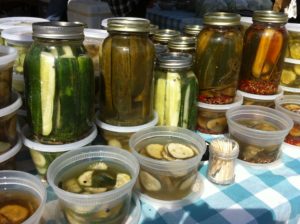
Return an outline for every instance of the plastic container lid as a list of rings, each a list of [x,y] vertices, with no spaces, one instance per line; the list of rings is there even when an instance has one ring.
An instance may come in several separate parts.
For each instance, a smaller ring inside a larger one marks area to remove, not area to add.
[[[154,119],[151,121],[145,124],[137,126],[125,126],[123,127],[119,126],[115,126],[105,123],[101,121],[97,118],[96,120],[96,124],[102,129],[113,132],[124,133],[132,133],[137,132],[144,129],[148,128],[153,127],[157,124],[158,120],[158,116],[156,112],[154,112]]]
[[[238,106],[242,105],[243,101],[243,97],[238,91],[235,97],[234,102],[230,104],[210,104],[199,102],[198,102],[197,106],[200,108],[208,109],[213,110],[217,110],[224,111],[232,108]]]
[[[290,31],[300,33],[300,24],[296,23],[287,23],[285,26],[288,31]]]
[[[16,41],[29,42],[33,42],[32,35],[32,27],[30,26],[24,26],[20,27],[16,27],[7,29],[2,31],[1,35],[2,37],[3,38],[9,41]]]
[[[0,164],[8,160],[14,156],[19,152],[22,147],[22,141],[20,136],[19,135],[18,140],[15,146],[8,151],[0,155]]]
[[[12,94],[12,99],[13,103],[8,106],[1,109],[0,110],[0,118],[5,116],[9,114],[11,114],[18,110],[22,105],[21,95],[18,93],[13,91]]]
[[[289,58],[285,58],[284,61],[284,62],[289,63],[296,64],[300,64],[300,60],[298,59]]]
[[[18,26],[30,26],[33,24],[31,23],[40,22],[44,22],[48,21],[47,19],[35,17],[6,17],[4,18],[0,18],[0,30],[6,30],[4,29],[12,28]]]
[[[283,95],[283,91],[281,87],[278,88],[278,93],[273,95],[263,95],[253,94],[245,92],[238,90],[237,92],[241,94],[243,97],[255,100],[261,100],[270,101],[274,100],[278,97]]]
[[[28,138],[27,138],[29,131],[29,126],[27,125],[22,128],[22,136],[23,144],[30,149],[43,152],[63,152],[72,150],[80,148],[89,144],[94,140],[97,135],[97,129],[95,125],[93,125],[92,132],[86,137],[76,142],[58,145],[55,145],[43,144],[33,141]]]
[[[103,39],[104,39],[109,35],[107,31],[105,30],[99,29],[95,29],[85,28],[84,31],[84,36],[88,38]]]
[[[6,46],[0,46],[0,68],[3,67],[4,67],[9,64],[15,61],[17,57],[17,50],[15,48]],[[3,53],[3,57],[2,55]]]
[[[281,85],[280,87],[283,91],[292,92],[298,94],[296,93],[300,93],[300,88],[295,88],[284,86]]]
[[[282,106],[282,104],[295,104],[300,105],[300,96],[298,95],[285,95],[280,97],[275,100],[275,106],[276,110],[280,111],[288,116],[295,122],[299,123],[300,121],[300,115],[298,112],[294,112],[289,110]]]

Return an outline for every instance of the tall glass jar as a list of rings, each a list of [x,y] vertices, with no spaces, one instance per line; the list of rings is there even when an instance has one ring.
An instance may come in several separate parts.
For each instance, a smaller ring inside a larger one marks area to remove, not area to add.
[[[155,51],[152,41],[148,38],[150,23],[147,19],[124,17],[122,18],[108,19],[108,28],[109,36],[104,40],[102,56],[102,69],[101,80],[102,84],[100,90],[100,120],[111,125],[122,126],[134,126],[144,124],[153,119],[153,75]]]
[[[233,102],[236,93],[240,68],[242,52],[242,45],[243,39],[240,27],[240,16],[233,13],[216,12],[212,13],[209,13],[204,16],[204,27],[200,32],[197,39],[195,61],[195,72],[199,82],[199,92],[198,101],[210,104],[228,104]]]
[[[168,48],[170,52],[177,52],[188,53],[194,56],[195,52],[196,43],[196,39],[193,37],[181,36],[177,36],[179,37],[175,37],[168,41]]]
[[[279,12],[269,11],[255,11],[253,17],[253,24],[246,30],[244,38],[243,55],[240,76],[239,89],[245,92],[262,95],[272,95],[277,93],[283,66],[285,53],[288,39],[287,32],[285,26],[288,19],[287,15]]]
[[[28,121],[32,130],[34,138],[40,142],[50,144],[59,144],[76,141],[86,136],[92,129],[92,122],[94,114],[94,80],[93,63],[83,46],[83,24],[70,22],[47,22],[33,24],[33,35],[34,41],[25,58],[24,67],[25,87]]]
[[[169,40],[170,40],[175,37],[180,36],[180,32],[175,30],[169,29],[160,29],[156,31],[155,31],[152,37],[153,42],[156,44],[158,44],[167,45]]]
[[[197,108],[196,101],[197,103],[198,84],[197,79],[191,67],[192,65],[192,55],[185,53],[168,52],[170,53],[159,54],[155,70],[155,87],[154,106],[155,110],[158,114],[159,122],[158,120],[158,125],[175,126],[187,128],[192,130],[195,128],[197,116]]]

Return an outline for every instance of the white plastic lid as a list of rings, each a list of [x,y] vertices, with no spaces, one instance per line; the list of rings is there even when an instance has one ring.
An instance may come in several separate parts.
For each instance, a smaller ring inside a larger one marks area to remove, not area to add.
[[[300,24],[294,23],[287,23],[285,26],[288,31],[297,32],[299,32],[300,34]]]
[[[158,116],[156,112],[154,112],[154,119],[151,121],[145,124],[137,126],[115,126],[105,123],[101,121],[97,118],[96,120],[96,124],[102,129],[109,131],[121,133],[132,133],[137,132],[144,129],[151,127],[153,127],[157,124],[158,120]]]
[[[0,68],[3,67],[4,67],[10,63],[11,63],[16,60],[17,56],[17,50],[15,48],[6,46],[0,46],[0,55],[4,54],[2,55],[4,56],[0,56]]]
[[[199,102],[198,102],[197,106],[200,108],[208,109],[213,110],[221,110],[219,111],[227,110],[234,107],[242,105],[243,101],[243,97],[242,96],[238,91],[235,97],[234,102],[230,104],[210,104]]]
[[[98,29],[94,29],[86,28],[85,27],[84,32],[85,37],[90,38],[100,39],[104,39],[109,35],[107,31],[106,30]]]
[[[300,64],[300,60],[291,58],[285,58],[284,61],[288,63],[296,64]]]
[[[22,105],[21,95],[18,93],[13,91],[12,94],[12,99],[13,103],[8,106],[1,109],[0,110],[0,117],[3,117],[14,112],[18,110]]]
[[[79,148],[85,146],[89,144],[94,140],[97,135],[97,129],[95,125],[93,125],[92,132],[86,137],[76,142],[64,144],[56,145],[43,144],[33,141],[28,138],[27,138],[29,130],[29,126],[27,125],[22,128],[22,136],[23,144],[30,149],[43,152],[63,152],[68,151]]]
[[[23,26],[19,27],[16,27],[3,30],[1,34],[2,38],[3,38],[9,41],[16,41],[29,42],[33,42],[32,35],[32,26]]]
[[[31,23],[40,22],[46,22],[50,20],[48,20],[43,18],[33,17],[7,17],[3,18],[0,18],[0,29],[3,30],[10,28],[12,28],[18,26],[30,26],[33,24]]]
[[[278,96],[282,96],[283,95],[283,91],[281,87],[279,86],[277,94],[271,95],[263,95],[253,94],[245,92],[238,90],[238,91],[243,97],[255,100],[261,100],[270,101],[275,100]]]
[[[4,162],[8,160],[14,156],[19,152],[22,147],[22,141],[20,136],[18,136],[18,140],[15,146],[8,151],[0,155],[0,163]]]
[[[281,84],[280,88],[284,91],[295,93],[298,94],[296,93],[300,93],[300,88],[295,88],[283,86]]]
[[[252,17],[244,17],[242,16],[240,20],[240,21],[245,23],[252,24]]]

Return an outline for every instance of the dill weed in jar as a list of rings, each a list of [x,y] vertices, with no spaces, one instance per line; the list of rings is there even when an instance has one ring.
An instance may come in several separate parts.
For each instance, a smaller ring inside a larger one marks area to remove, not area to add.
[[[246,31],[244,38],[243,55],[240,76],[239,89],[245,92],[262,95],[271,95],[276,94],[280,82],[280,78],[283,66],[288,37],[285,25],[288,19],[287,15],[282,13],[271,11],[255,11],[253,17],[253,23]]]
[[[216,13],[209,13],[204,16],[204,27],[200,32],[197,39],[195,61],[195,72],[199,82],[199,90],[198,101],[203,103],[214,104],[228,104],[233,102],[236,92],[240,66],[240,59],[242,55],[242,34],[240,28],[240,15],[232,13],[214,12]]]

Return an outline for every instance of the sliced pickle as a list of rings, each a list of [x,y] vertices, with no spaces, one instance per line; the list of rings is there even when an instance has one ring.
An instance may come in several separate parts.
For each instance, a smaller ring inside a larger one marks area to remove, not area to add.
[[[66,218],[68,222],[68,223],[73,224],[81,224],[85,223],[86,220],[82,217],[79,217],[81,216],[75,214],[69,210],[68,209],[65,213]]]
[[[89,170],[81,174],[78,178],[78,183],[82,186],[91,187],[92,185],[93,175],[94,171]]]
[[[193,149],[185,145],[178,143],[169,143],[166,147],[168,151],[169,154],[173,157],[177,159],[186,159],[194,156],[195,154]]]
[[[85,191],[93,194],[98,193],[106,192],[107,190],[107,188],[101,187],[85,187],[84,189]]]
[[[111,208],[102,209],[97,212],[93,215],[93,217],[98,218],[106,218],[116,216],[121,210],[123,206],[123,203],[119,203],[119,204]]]
[[[20,223],[24,221],[29,215],[29,213],[28,209],[22,206],[16,204],[12,204],[10,205],[6,205],[0,209],[0,214],[1,214],[7,218],[10,222],[11,223]]]
[[[300,137],[300,131],[299,126],[297,127],[294,126],[290,131],[289,134],[294,137]]]
[[[73,178],[71,179],[70,179],[64,182],[62,186],[63,189],[69,192],[75,193],[79,193],[83,190],[82,189],[78,183],[76,179],[77,178]]]
[[[300,105],[296,104],[287,104],[283,106],[284,108],[290,111],[295,112],[299,112],[300,110]]]
[[[5,152],[11,148],[11,144],[8,142],[4,142],[0,141],[0,153],[1,153]]]
[[[198,117],[197,122],[197,123],[201,128],[206,129],[207,129],[207,120],[203,117]]]
[[[97,162],[92,164],[90,165],[89,165],[88,169],[97,170],[107,170],[108,168],[107,164],[103,162]]]
[[[121,142],[117,139],[114,138],[107,141],[109,142],[107,144],[111,146],[117,147],[118,148],[122,148],[122,146]]]
[[[292,82],[296,80],[296,73],[292,71],[288,70],[283,70],[281,76],[281,81],[283,84],[287,84],[287,85],[292,83]]]
[[[131,180],[131,178],[128,174],[124,173],[118,173],[116,179],[116,183],[115,188],[119,188],[126,184],[127,183]]]
[[[170,153],[167,152],[167,150],[164,150],[163,152],[162,150],[162,156],[165,160],[170,161],[177,160],[168,154]]]
[[[218,118],[212,119],[207,122],[207,128],[215,132],[223,132],[227,124],[227,121],[225,117],[220,117]]]
[[[246,147],[242,154],[243,154],[244,161],[245,160],[249,160],[256,156],[259,152],[263,151],[265,149],[260,148],[250,145]]]
[[[195,181],[197,177],[197,173],[195,174],[194,174],[188,177],[184,180],[182,181],[179,187],[179,190],[185,190],[189,188]]]
[[[252,127],[255,129],[265,131],[277,131],[278,129],[273,124],[266,122],[263,122],[259,123]]]
[[[164,158],[162,156],[162,152],[164,148],[164,146],[160,144],[150,144],[146,146],[146,153],[151,157],[156,159],[160,159]]]
[[[43,167],[45,166],[47,162],[46,159],[43,154],[39,152],[34,150],[30,150],[30,153],[33,161],[35,165],[39,167]]]
[[[161,183],[153,176],[147,172],[145,171],[141,171],[139,176],[140,180],[141,183],[146,190],[151,191],[157,191],[161,190]]]

